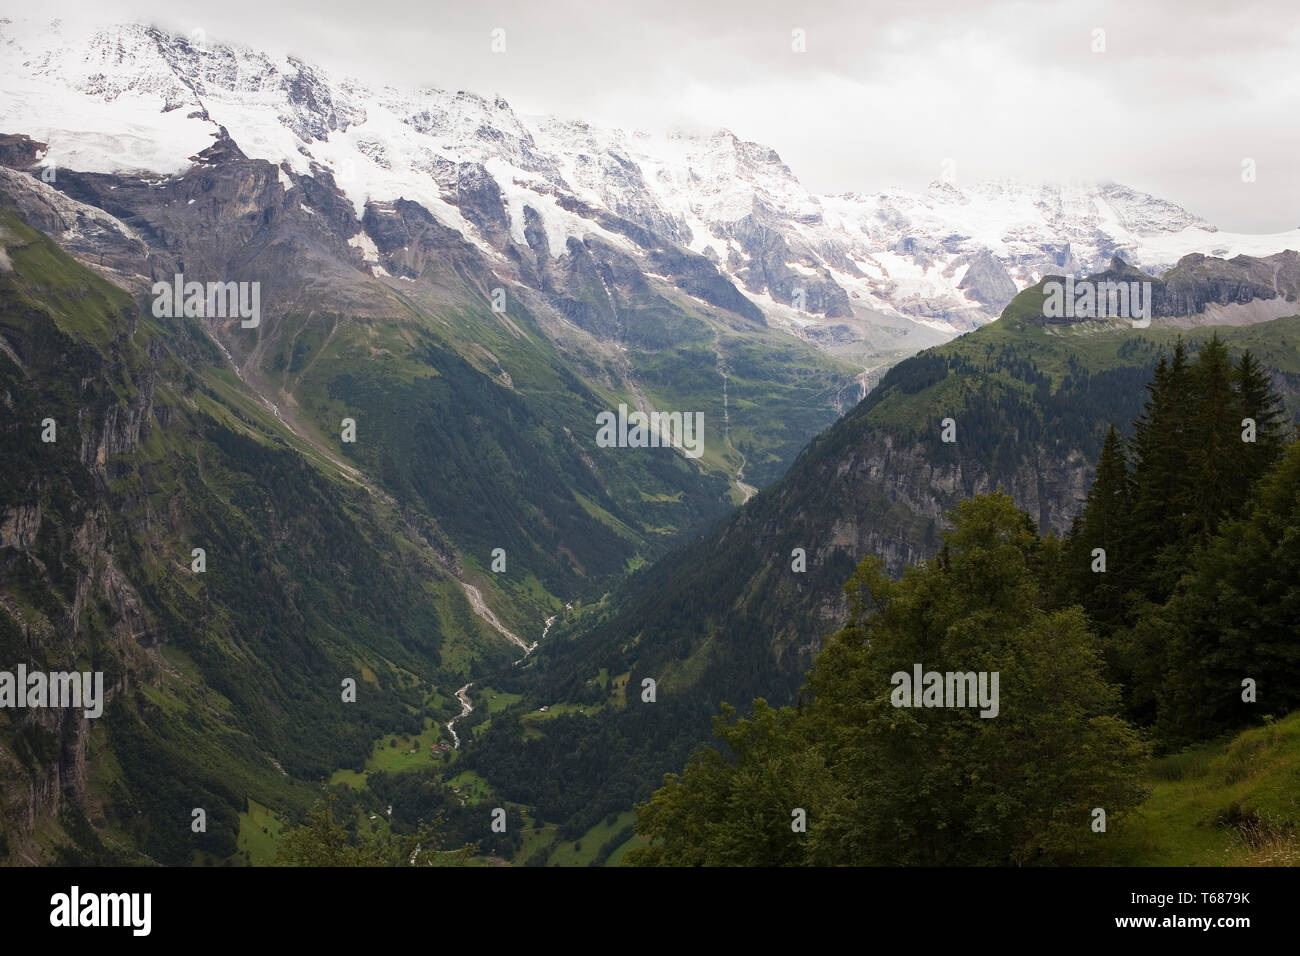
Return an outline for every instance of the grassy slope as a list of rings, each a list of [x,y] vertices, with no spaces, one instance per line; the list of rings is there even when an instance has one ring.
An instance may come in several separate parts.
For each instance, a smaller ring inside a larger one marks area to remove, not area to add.
[[[1300,712],[1232,737],[1194,747],[1151,763],[1147,774],[1152,793],[1134,816],[1114,830],[1112,863],[1155,866],[1201,866],[1300,865]]]

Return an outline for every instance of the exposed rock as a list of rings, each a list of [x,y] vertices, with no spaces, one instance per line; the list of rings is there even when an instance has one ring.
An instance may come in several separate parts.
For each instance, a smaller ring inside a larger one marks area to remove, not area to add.
[[[24,134],[0,134],[0,165],[14,169],[25,170],[31,168],[48,148],[47,144],[32,139]]]
[[[39,504],[14,505],[6,509],[0,523],[0,548],[13,548],[19,550],[29,549],[34,543],[41,524],[41,510]]]
[[[1015,296],[1018,290],[1002,263],[987,250],[981,250],[972,259],[964,276],[958,284],[958,288],[966,292],[969,297],[987,306],[991,311],[999,313]]]

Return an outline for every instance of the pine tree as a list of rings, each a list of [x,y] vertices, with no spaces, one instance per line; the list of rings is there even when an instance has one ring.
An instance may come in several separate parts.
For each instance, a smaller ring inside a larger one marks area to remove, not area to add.
[[[1138,624],[1168,646],[1164,679],[1159,696],[1158,736],[1166,746],[1180,745],[1258,721],[1262,715],[1284,713],[1300,705],[1300,537],[1294,531],[1300,524],[1300,445],[1292,445],[1276,468],[1258,483],[1248,516],[1225,522],[1219,534],[1195,558],[1192,569],[1169,601]],[[1255,699],[1246,701],[1243,680],[1254,683]]]
[[[1238,397],[1232,386],[1234,371],[1226,347],[1216,333],[1201,350],[1193,364],[1185,436],[1188,484],[1186,488],[1183,559],[1189,556],[1190,546],[1202,544],[1216,531],[1221,518],[1232,512],[1244,502],[1250,481],[1246,469],[1246,458],[1240,438],[1242,412]]]
[[[1126,550],[1131,510],[1130,481],[1123,440],[1113,424],[1107,433],[1098,461],[1094,480],[1082,512],[1077,517],[1067,544],[1067,558],[1070,563],[1070,575],[1075,584],[1075,594],[1102,635],[1110,634],[1123,620],[1124,609],[1122,599],[1126,584],[1134,579],[1134,565]]]
[[[1288,429],[1281,399],[1273,389],[1270,379],[1248,349],[1242,355],[1236,367],[1234,379],[1242,414],[1241,429],[1245,434],[1247,418],[1254,423],[1255,442],[1242,441],[1246,479],[1253,484],[1278,460],[1286,443]]]
[[[1184,343],[1179,338],[1171,361],[1160,360],[1148,389],[1150,396],[1143,415],[1135,425],[1131,497],[1133,518],[1126,540],[1126,552],[1138,568],[1139,583],[1138,595],[1160,603],[1168,595],[1183,570],[1193,498],[1187,438],[1188,401],[1192,385]]]

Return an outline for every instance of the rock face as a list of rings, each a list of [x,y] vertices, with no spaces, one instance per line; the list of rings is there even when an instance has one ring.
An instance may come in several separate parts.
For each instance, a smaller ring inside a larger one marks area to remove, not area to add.
[[[74,201],[38,178],[6,168],[0,168],[0,195],[29,223],[58,240],[61,246],[119,285],[129,288],[142,288],[148,278],[148,262],[152,253],[147,244],[130,226],[103,210]]]
[[[889,428],[870,426],[855,430],[853,439],[835,454],[806,453],[781,482],[746,507],[716,535],[694,549],[695,560],[706,554],[710,567],[725,566],[725,593],[693,594],[700,577],[710,581],[715,572],[690,565],[690,555],[681,566],[671,565],[662,572],[683,587],[683,599],[721,608],[741,608],[752,626],[766,635],[772,649],[773,685],[802,676],[825,637],[845,623],[849,607],[841,586],[856,565],[867,556],[879,557],[889,575],[899,577],[907,567],[932,558],[940,543],[946,514],[966,497],[1001,489],[1035,520],[1041,532],[1065,533],[1087,494],[1093,467],[1082,451],[1033,446],[1007,471],[973,459],[946,463],[936,460],[932,449]],[[808,574],[790,574],[792,549],[805,548]]]
[[[1036,522],[1041,533],[1064,534],[1085,498],[1092,478],[1092,465],[1078,449],[1061,453],[1041,446],[1020,460],[1009,474],[994,474],[985,464],[972,460],[948,464],[935,464],[924,445],[900,440],[885,430],[872,429],[864,433],[846,456],[823,462],[811,473],[799,473],[797,483],[784,492],[777,507],[799,525],[797,538],[821,543],[809,556],[810,564],[825,565],[836,552],[849,558],[854,566],[869,554],[880,557],[888,574],[899,577],[906,567],[933,556],[946,513],[966,498],[1000,489],[1006,491]],[[811,486],[825,489],[836,507],[823,511],[808,508],[801,489]],[[841,598],[829,603],[836,611],[829,619],[838,626],[848,608]],[[766,529],[769,534],[789,534],[790,526],[775,523]]]
[[[155,668],[147,659],[155,638],[139,592],[115,564],[108,511],[87,501],[59,501],[52,524],[47,519],[40,475],[26,487],[6,487],[0,510],[0,610],[8,630],[21,629],[22,657],[5,656],[0,667],[10,671],[19,659],[38,670],[104,670],[104,707],[125,687],[127,668],[146,678]],[[92,722],[82,710],[41,707],[7,712],[1,722],[15,722],[27,747],[11,751],[0,737],[0,820],[6,824],[9,848],[19,863],[40,863],[36,850],[27,846],[27,838],[42,824],[58,818],[65,802],[89,808],[89,746]],[[118,476],[108,468],[109,459],[136,451],[152,426],[153,376],[145,374],[133,399],[126,406],[90,401],[80,407],[77,422],[64,421],[61,434],[65,442],[80,432],[77,458],[83,468],[106,482]],[[52,573],[45,529],[63,543],[57,575],[72,573],[71,588],[60,594],[51,587],[38,614],[10,600],[12,579],[24,566]],[[34,338],[26,340],[9,329],[6,334],[13,350],[37,373],[49,358]],[[93,606],[105,609],[113,622],[92,643],[88,617]],[[104,653],[102,641],[113,648],[113,661]],[[72,528],[65,527],[69,517],[78,521]]]
[[[1209,305],[1246,304],[1256,299],[1269,300],[1281,298],[1294,305],[1300,292],[1300,255],[1295,251],[1285,251],[1266,258],[1239,256],[1227,261],[1198,254],[1189,255],[1181,259],[1174,270],[1153,287],[1156,314],[1162,316],[1184,316],[1204,313]]]
[[[1007,273],[1005,267],[987,250],[982,250],[974,256],[957,287],[973,298],[998,314],[1008,304],[1018,291],[1016,284]]]
[[[1227,260],[1195,254],[1183,257],[1174,268],[1160,276],[1149,275],[1116,256],[1105,270],[1073,283],[1077,291],[1086,283],[1095,288],[1102,283],[1128,284],[1143,283],[1150,285],[1150,313],[1156,319],[1193,319],[1204,317],[1207,323],[1235,325],[1268,320],[1295,313],[1300,296],[1300,253],[1290,250],[1265,257],[1240,256]],[[1093,320],[1097,315],[1074,315],[1042,314],[1030,308],[1030,319],[1053,325],[1070,325]],[[1058,282],[1067,290],[1065,275],[1048,275],[1044,280]]]
[[[0,522],[0,547],[4,548],[29,549],[34,542],[41,523],[41,510],[38,504],[9,506]]]
[[[45,143],[38,142],[25,135],[0,134],[0,165],[15,169],[26,170],[34,166],[39,155],[43,154],[49,146]]]
[[[365,233],[372,241],[379,254],[379,261],[390,275],[414,279],[422,275],[434,264],[449,266],[454,258],[477,258],[471,250],[465,250],[463,240],[458,233],[440,224],[419,204],[400,199],[393,203],[368,203],[361,225]]]

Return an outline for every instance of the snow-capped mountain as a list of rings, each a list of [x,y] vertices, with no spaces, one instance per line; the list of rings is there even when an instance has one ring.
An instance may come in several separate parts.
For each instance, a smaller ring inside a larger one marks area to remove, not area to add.
[[[897,190],[823,197],[811,194],[773,150],[720,130],[710,135],[653,135],[595,128],[581,122],[517,115],[503,99],[431,89],[407,91],[333,77],[294,57],[276,58],[246,47],[202,42],[133,23],[97,29],[3,21],[0,25],[0,133],[24,134],[47,146],[38,165],[82,172],[179,176],[217,139],[247,156],[276,164],[285,188],[328,175],[363,225],[348,241],[376,277],[401,276],[384,260],[365,211],[401,199],[419,204],[442,226],[458,231],[509,281],[521,280],[518,250],[544,250],[553,262],[574,254],[570,242],[595,243],[610,255],[630,258],[651,282],[667,282],[705,301],[781,328],[848,357],[908,353],[994,319],[1015,293],[1047,273],[1095,272],[1117,255],[1148,271],[1171,266],[1185,254],[1265,254],[1300,246],[1300,230],[1273,236],[1226,235],[1176,205],[1116,184],[1032,185],[1000,181],[967,187],[937,182],[921,195]]]

